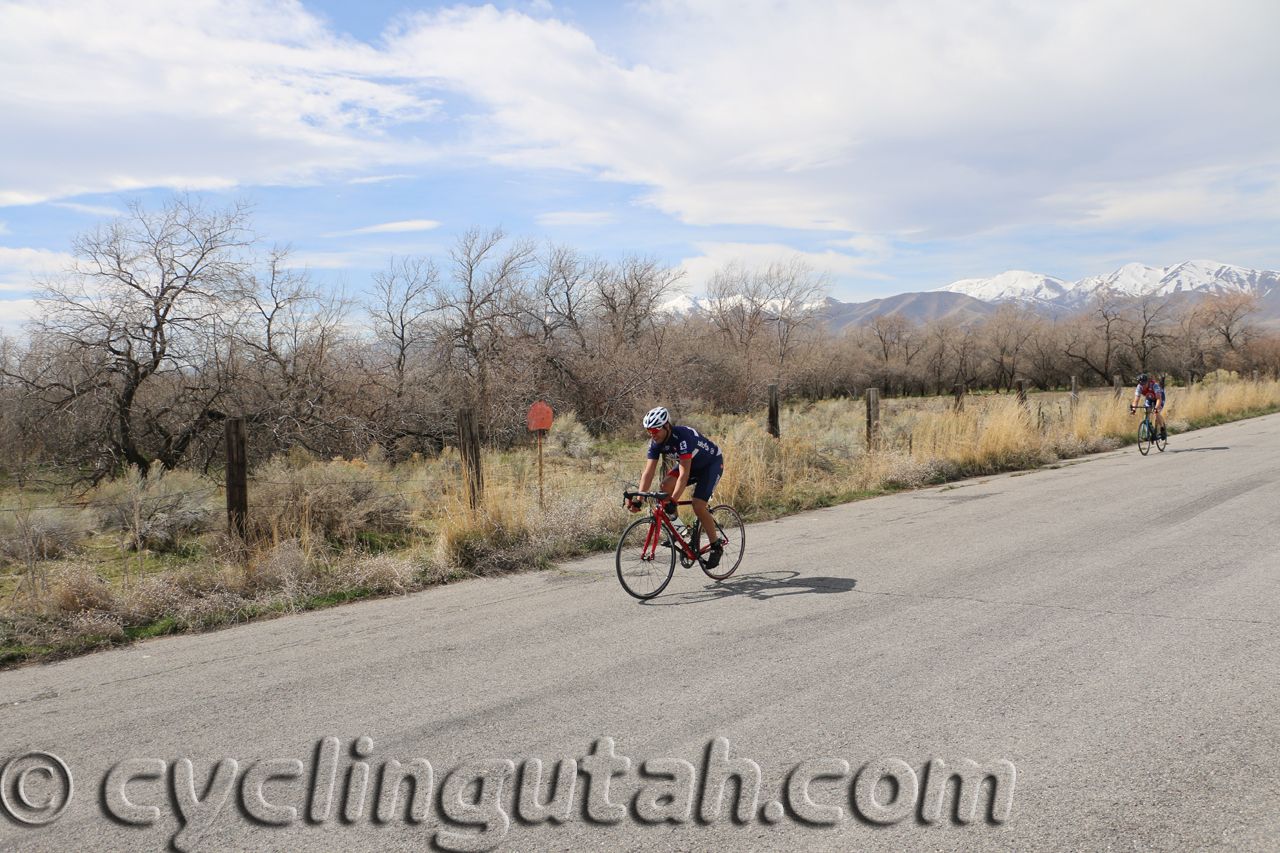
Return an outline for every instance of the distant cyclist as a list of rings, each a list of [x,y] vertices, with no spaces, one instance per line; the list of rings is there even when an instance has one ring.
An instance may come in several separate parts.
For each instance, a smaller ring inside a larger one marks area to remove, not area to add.
[[[679,465],[664,473],[660,490],[669,494],[671,498],[664,508],[669,516],[675,517],[677,510],[675,502],[679,500],[687,485],[694,485],[692,505],[702,529],[707,532],[711,546],[707,562],[708,569],[717,567],[723,554],[723,545],[708,506],[708,502],[723,472],[723,456],[718,446],[692,428],[672,424],[668,410],[660,406],[649,411],[642,422],[651,439],[648,449],[648,458],[639,486],[639,491],[647,491],[653,481],[663,455],[676,456]],[[634,498],[629,505],[632,512],[638,512],[643,503]]]
[[[1165,404],[1165,392],[1159,384],[1146,373],[1142,373],[1137,378],[1138,385],[1135,390],[1135,396],[1131,408],[1131,412],[1135,411],[1141,399],[1145,398],[1145,405],[1154,407],[1155,422],[1160,431],[1160,439],[1167,440],[1167,433],[1162,412]]]

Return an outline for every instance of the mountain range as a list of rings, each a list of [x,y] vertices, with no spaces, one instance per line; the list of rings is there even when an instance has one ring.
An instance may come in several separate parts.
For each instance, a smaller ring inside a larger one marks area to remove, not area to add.
[[[1098,292],[1108,289],[1132,298],[1147,295],[1189,298],[1216,293],[1249,292],[1258,298],[1258,311],[1252,319],[1265,327],[1280,328],[1280,271],[1258,270],[1204,260],[1194,260],[1162,268],[1130,263],[1113,272],[1069,282],[1043,274],[1014,270],[984,279],[966,279],[929,291],[904,293],[865,302],[847,303],[828,298],[821,311],[829,328],[836,330],[880,316],[897,315],[918,323],[947,318],[965,322],[991,315],[1002,305],[1013,303],[1051,313],[1075,311],[1085,306]],[[707,297],[681,296],[665,304],[663,309],[680,314],[698,313],[707,306]]]
[[[1109,289],[1126,296],[1137,297],[1146,295],[1165,296],[1181,293],[1218,293],[1249,292],[1264,300],[1280,291],[1280,272],[1250,269],[1203,260],[1194,260],[1163,268],[1154,268],[1138,263],[1130,263],[1109,274],[1093,276],[1074,282],[1066,282],[1050,276],[1021,271],[1008,271],[992,278],[961,280],[934,291],[962,294],[991,303],[1016,302],[1020,304],[1076,308],[1085,304],[1100,290]]]

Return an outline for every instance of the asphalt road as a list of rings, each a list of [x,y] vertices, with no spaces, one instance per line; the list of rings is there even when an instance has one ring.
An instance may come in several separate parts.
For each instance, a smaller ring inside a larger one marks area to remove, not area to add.
[[[685,569],[653,603],[641,604],[622,593],[609,555],[568,563],[559,570],[477,581],[195,636],[167,638],[65,662],[0,673],[0,751],[7,808],[35,821],[49,817],[65,794],[64,772],[40,752],[59,756],[74,782],[71,800],[50,824],[34,827],[0,817],[0,850],[407,850],[1132,851],[1280,850],[1280,415],[1174,436],[1167,452],[1143,458],[1131,448],[1024,475],[1003,475],[874,499],[748,527],[748,557],[736,575],[720,585]],[[534,758],[547,778],[561,760],[573,800],[529,795]],[[397,773],[416,774],[422,799],[411,801],[412,785],[390,786]],[[973,776],[945,783],[958,768]]]

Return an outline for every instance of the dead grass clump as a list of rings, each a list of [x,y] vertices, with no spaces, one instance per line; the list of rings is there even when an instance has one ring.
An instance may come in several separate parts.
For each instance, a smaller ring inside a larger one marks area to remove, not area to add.
[[[289,539],[250,554],[244,570],[244,586],[251,590],[278,590],[295,595],[304,585],[313,580],[316,573],[310,564],[307,553],[298,539]]]
[[[227,579],[212,571],[199,572],[182,572],[153,576],[137,586],[121,606],[121,614],[125,624],[145,625],[167,618],[173,620],[174,627],[180,630],[194,630],[241,621],[251,615],[255,602],[230,586]]]
[[[87,564],[78,562],[65,566],[54,576],[52,602],[55,609],[63,613],[72,614],[94,611],[109,612],[115,610],[115,597],[108,581],[97,573],[95,569]]]
[[[602,538],[615,541],[622,530],[636,517],[622,508],[619,493],[602,488],[581,493],[556,492],[548,495],[545,510],[527,509],[533,521],[529,542],[538,556],[548,558],[576,555],[596,547]]]
[[[343,589],[363,589],[372,593],[403,595],[418,587],[418,571],[413,558],[398,554],[383,553],[374,555],[358,554],[341,562],[330,579],[334,585]]]
[[[169,617],[175,620],[176,626],[183,629],[198,628],[224,621],[239,621],[239,616],[251,602],[241,591],[241,585],[230,571],[214,564],[188,567],[149,577],[134,587],[120,603],[118,608],[127,625],[144,625]]]
[[[449,512],[440,518],[436,538],[434,558],[436,563],[443,569],[477,575],[487,575],[533,566],[536,559],[529,530],[517,513],[510,512],[508,508],[488,510],[482,508],[475,511],[464,510]]]
[[[122,640],[125,636],[124,624],[120,616],[114,613],[94,611],[72,613],[65,621],[62,626],[69,638],[81,645],[88,643],[94,645]]]
[[[899,449],[869,453],[863,458],[851,482],[852,490],[867,492],[890,488],[916,488],[937,480],[946,467],[937,459],[921,458]]]
[[[410,522],[409,506],[394,480],[363,462],[338,460],[299,467],[285,460],[275,460],[258,471],[251,486],[250,537],[261,540],[280,541],[313,533],[350,543],[360,531],[394,532],[406,529]]]

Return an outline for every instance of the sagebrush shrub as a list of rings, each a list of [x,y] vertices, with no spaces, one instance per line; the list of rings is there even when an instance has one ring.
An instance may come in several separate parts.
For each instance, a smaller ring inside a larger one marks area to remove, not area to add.
[[[136,467],[131,467],[124,476],[99,485],[90,496],[89,503],[104,526],[122,531],[127,536],[126,546],[133,549],[149,548],[162,551],[174,548],[182,536],[207,530],[217,515],[218,488],[211,480],[193,472],[157,470],[144,477]]]
[[[92,528],[92,521],[79,511],[59,508],[40,508],[0,513],[0,561],[14,563],[59,559],[72,553],[77,542],[89,534]]]
[[[277,541],[314,533],[349,543],[359,531],[396,532],[406,530],[412,521],[408,503],[394,480],[363,462],[338,460],[301,467],[277,460],[258,469],[249,486],[249,512],[247,527],[251,538]]]

